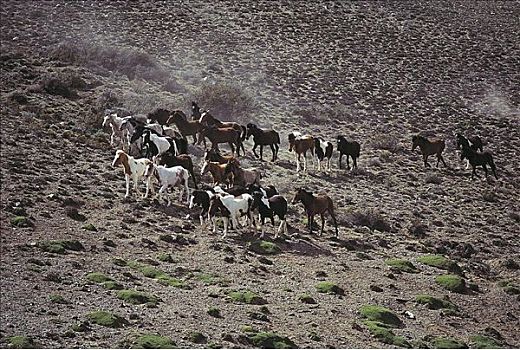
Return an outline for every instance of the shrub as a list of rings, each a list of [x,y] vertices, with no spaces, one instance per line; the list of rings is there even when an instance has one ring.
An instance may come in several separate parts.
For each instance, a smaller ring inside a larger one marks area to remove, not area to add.
[[[441,184],[442,183],[442,179],[436,174],[430,174],[426,176],[425,181],[427,183],[437,184]]]
[[[11,225],[15,227],[33,227],[34,225],[30,219],[25,216],[17,216],[11,219]]]
[[[118,298],[127,302],[131,304],[138,305],[142,304],[157,305],[159,301],[157,297],[141,292],[133,290],[120,290],[116,293]]]
[[[36,349],[41,347],[42,346],[38,344],[31,338],[33,337],[23,336],[13,336],[8,338],[8,342],[9,348],[14,349]]]
[[[54,241],[43,241],[38,243],[37,246],[43,251],[52,253],[63,254],[67,251],[66,250],[80,251],[85,250],[83,246],[79,241],[75,240],[58,240]]]
[[[127,341],[123,343],[125,343],[125,347],[129,347],[139,349],[173,349],[177,347],[174,341],[167,337],[162,336],[154,334],[137,334]]]
[[[467,345],[464,343],[458,340],[452,338],[442,337],[437,337],[439,338],[434,338],[431,342],[431,344],[435,347],[433,348],[442,349],[466,349]]]
[[[258,106],[252,94],[244,87],[235,83],[223,82],[214,84],[210,83],[203,84],[194,94],[192,100],[195,101],[200,101],[199,105],[204,106],[203,109],[209,109],[212,115],[218,118],[222,118],[228,121],[234,121],[242,123],[249,122],[252,115],[258,113]]]
[[[487,336],[481,335],[476,335],[474,336],[470,336],[469,339],[471,343],[471,348],[478,349],[497,349],[502,348],[501,343],[496,340],[495,338]]]
[[[217,318],[219,318],[221,317],[220,310],[218,308],[214,307],[210,307],[207,312],[210,316]]]
[[[63,296],[55,294],[53,294],[49,296],[51,303],[62,304],[69,304],[69,300],[68,302]]]
[[[403,147],[399,144],[399,138],[394,135],[382,134],[381,134],[372,142],[372,146],[376,149],[382,150],[386,150],[392,153],[396,153],[401,150],[402,150]]]
[[[262,240],[259,241],[256,241],[250,244],[249,249],[250,250],[258,254],[269,255],[276,254],[280,252],[282,250],[274,243]]]
[[[67,78],[69,77],[58,75],[51,75],[43,78],[40,83],[41,89],[48,93],[52,95],[56,95],[64,97],[69,99],[78,97],[77,90],[73,87],[74,83]]]
[[[371,334],[376,338],[385,344],[394,345],[399,347],[408,348],[412,346],[401,336],[396,336],[389,325],[387,324],[375,321],[364,321],[364,323]]]
[[[264,349],[288,349],[297,348],[294,342],[287,337],[283,336],[270,332],[259,332],[257,333],[248,334],[248,340],[256,347]]]
[[[316,300],[311,296],[308,294],[303,294],[298,297],[298,298],[302,303],[311,304],[316,304]]]
[[[87,274],[86,278],[91,282],[96,283],[101,283],[109,281],[112,281],[112,278],[109,277],[102,273],[98,272],[94,272]]]

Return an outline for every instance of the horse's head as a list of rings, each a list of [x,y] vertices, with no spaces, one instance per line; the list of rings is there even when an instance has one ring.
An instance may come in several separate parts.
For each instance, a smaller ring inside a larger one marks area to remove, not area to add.
[[[211,114],[209,114],[209,110],[206,110],[201,113],[200,112],[200,117],[199,122],[202,124],[208,124],[212,118]]]
[[[418,135],[416,135],[412,137],[412,151],[414,151],[416,147],[420,145],[423,141],[423,138],[420,136]]]
[[[301,188],[297,188],[296,191],[296,193],[292,201],[292,204],[295,204],[299,202],[299,201],[303,201],[305,194],[306,191],[305,190]]]
[[[192,101],[192,117],[195,117],[200,118],[201,114],[200,109],[196,102]]]
[[[251,210],[255,210],[259,205],[259,204],[262,200],[264,196],[262,192],[258,191],[253,191],[251,194],[251,195],[253,199],[251,207]]]
[[[257,126],[256,125],[252,123],[248,123],[246,126],[246,139],[249,140],[251,136],[253,136],[254,135],[257,128]]]
[[[128,159],[127,156],[125,152],[121,150],[117,150],[113,161],[112,163],[112,167],[116,167],[123,163],[124,162],[128,163]]]
[[[156,165],[152,161],[148,161],[146,167],[144,174],[144,176],[147,180],[150,176],[155,175],[156,175],[157,171]]]

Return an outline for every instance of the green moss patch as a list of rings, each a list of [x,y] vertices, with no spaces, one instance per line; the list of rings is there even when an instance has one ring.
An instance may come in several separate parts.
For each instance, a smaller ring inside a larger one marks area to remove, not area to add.
[[[246,290],[242,291],[236,291],[229,293],[229,296],[233,301],[243,303],[257,305],[263,305],[267,303],[267,301],[263,298],[262,298],[255,293],[249,290]]]
[[[158,260],[164,262],[171,263],[175,262],[174,261],[172,257],[171,254],[167,253],[160,253],[157,257]]]
[[[12,336],[7,339],[8,341],[8,347],[12,349],[28,349],[41,348],[41,345],[38,345],[31,337],[25,336]]]
[[[59,304],[69,304],[70,302],[66,300],[63,296],[57,294],[53,294],[49,296],[49,298],[52,303]]]
[[[124,288],[125,287],[121,284],[115,281],[109,280],[111,281],[108,281],[101,283],[102,287],[109,290],[120,290]]]
[[[385,261],[385,264],[397,270],[409,273],[417,273],[418,271],[417,269],[410,261],[402,259],[389,259]]]
[[[172,340],[170,338],[154,334],[137,334],[125,342],[125,346],[130,348],[141,349],[172,349],[176,348],[176,343]]]
[[[463,293],[466,291],[466,287],[465,280],[459,276],[457,275],[442,275],[437,277],[436,276],[435,282],[440,285],[446,289],[450,291],[459,293]]]
[[[461,274],[462,270],[459,265],[455,262],[443,256],[439,255],[423,255],[425,256],[417,257],[417,261],[426,265],[449,271],[456,274]]]
[[[252,332],[247,335],[248,341],[255,347],[265,349],[290,349],[297,348],[296,344],[291,340],[287,337],[278,335],[278,334],[270,332]]]
[[[507,281],[500,281],[498,284],[498,286],[502,288],[507,294],[514,295],[519,295],[520,293],[520,286],[517,285],[511,281],[505,280]]]
[[[87,314],[87,319],[92,323],[106,327],[115,328],[120,328],[125,326],[129,324],[127,320],[115,314],[105,311],[95,311]]]
[[[51,253],[60,254],[64,254],[67,250],[78,251],[83,251],[84,247],[79,241],[75,240],[57,240],[55,241],[46,241],[38,242],[37,247],[41,249],[42,251]]]
[[[392,326],[387,324],[375,321],[367,321],[369,320],[363,322],[371,334],[380,341],[386,344],[393,345],[404,348],[409,348],[412,346],[403,337],[395,335],[391,328]]]
[[[402,322],[396,314],[391,310],[387,308],[375,305],[365,305],[360,308],[360,312],[361,316],[369,321],[373,321],[381,323],[386,325],[390,327],[400,327],[402,324]]]
[[[127,266],[133,269],[142,273],[146,277],[156,279],[158,283],[168,286],[185,289],[191,289],[191,287],[182,280],[176,278],[169,275],[161,270],[149,265],[144,264],[134,261],[125,262]]]
[[[494,338],[492,337],[481,335],[476,335],[474,336],[470,336],[469,339],[471,348],[478,349],[495,349],[502,348],[502,344]]]
[[[124,289],[117,292],[117,297],[122,300],[135,305],[146,304],[153,305],[157,305],[160,300],[156,297],[140,291]]]
[[[112,281],[112,278],[109,277],[102,273],[98,272],[93,272],[86,275],[87,280],[94,283],[101,283],[109,281]]]
[[[250,250],[258,254],[267,255],[271,255],[276,254],[281,252],[281,249],[274,243],[268,241],[260,240],[261,241],[256,241],[251,243],[249,246],[249,250]]]
[[[421,294],[423,295],[417,295],[415,299],[417,303],[425,305],[430,309],[436,310],[441,309],[457,310],[458,309],[456,305],[451,302],[447,300],[440,299],[429,295]]]
[[[34,226],[34,225],[30,219],[28,217],[24,216],[17,216],[11,219],[11,225],[14,227],[30,227]]]
[[[200,332],[191,332],[188,337],[189,340],[193,343],[199,344],[206,343],[207,341],[207,337],[203,334]]]
[[[310,304],[314,304],[318,303],[316,301],[311,295],[307,294],[302,294],[297,298],[303,303]]]
[[[344,290],[336,284],[332,282],[325,281],[321,282],[320,282],[315,286],[317,291],[321,293],[344,295]]]
[[[435,338],[431,341],[431,345],[435,348],[440,349],[464,349],[468,348],[466,344],[460,341],[453,338],[443,337],[437,337],[439,338]]]
[[[210,316],[217,318],[221,318],[220,309],[219,309],[215,307],[210,307],[207,312]]]

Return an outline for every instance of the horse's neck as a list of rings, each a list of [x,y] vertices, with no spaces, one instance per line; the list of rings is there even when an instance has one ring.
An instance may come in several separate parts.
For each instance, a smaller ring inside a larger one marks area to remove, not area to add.
[[[314,197],[311,195],[305,195],[302,199],[302,201],[307,211],[313,209]]]

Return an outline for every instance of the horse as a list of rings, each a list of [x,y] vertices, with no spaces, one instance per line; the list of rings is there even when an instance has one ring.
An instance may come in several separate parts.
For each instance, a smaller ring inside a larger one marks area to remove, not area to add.
[[[222,237],[223,239],[227,235],[230,218],[234,228],[240,233],[239,217],[246,216],[249,227],[252,224],[251,207],[253,200],[252,196],[246,193],[236,197],[232,195],[216,195],[212,198],[209,210],[209,214],[213,221],[213,232],[216,233],[216,221],[214,217],[217,211],[220,211],[222,217],[224,222],[224,232]]]
[[[204,156],[204,160],[207,161],[217,162],[221,164],[227,164],[230,160],[234,160],[235,161],[239,164],[240,163],[238,159],[233,156],[228,155],[228,156],[221,155],[220,152],[214,149],[208,149],[210,150],[206,150]]]
[[[472,167],[472,180],[474,179],[474,175],[480,176],[476,172],[476,166],[482,166],[485,172],[486,178],[488,175],[487,165],[489,165],[496,179],[498,179],[496,172],[496,167],[493,160],[492,154],[489,152],[478,152],[471,148],[463,146],[461,156],[461,160],[467,159]]]
[[[457,145],[457,149],[471,148],[474,151],[480,150],[480,152],[483,152],[483,145],[482,141],[479,136],[476,136],[468,138],[465,137],[459,133],[457,133],[456,136]],[[469,164],[469,159],[467,159],[466,168],[467,169],[469,168],[470,162]]]
[[[186,120],[186,116],[178,112],[180,111],[176,111],[168,118],[168,123],[174,123],[180,132],[185,139],[188,135],[193,137],[193,144],[196,144],[197,140],[197,134],[201,131],[203,127],[201,123],[197,120],[191,121]]]
[[[169,125],[171,121],[170,122],[170,117],[175,114],[179,115],[180,116],[186,120],[187,118],[184,112],[180,110],[178,110],[170,111],[162,108],[158,108],[152,112],[148,113],[147,117],[150,122],[155,122],[161,125]]]
[[[181,166],[187,170],[190,174],[193,180],[195,189],[198,189],[196,178],[194,172],[194,167],[193,162],[190,156],[186,154],[175,155],[169,152],[167,152],[160,156],[160,161],[159,159],[158,165],[164,165],[168,167]]]
[[[288,135],[289,145],[289,152],[294,150],[296,154],[296,163],[297,165],[296,172],[300,172],[300,162],[301,156],[303,153],[304,163],[303,170],[305,173],[306,169],[306,155],[307,151],[310,151],[311,155],[312,162],[314,163],[314,138],[310,135],[302,135],[298,132],[293,132]]]
[[[117,150],[114,159],[112,163],[112,167],[117,167],[120,165],[122,166],[125,174],[126,185],[126,189],[125,198],[128,198],[130,195],[130,180],[132,179],[134,183],[134,190],[139,194],[141,194],[138,187],[139,180],[145,179],[146,185],[146,192],[144,196],[146,198],[148,195],[151,186],[152,191],[153,193],[153,187],[150,182],[145,176],[145,174],[147,167],[151,162],[150,160],[143,158],[137,159],[129,155],[122,150]]]
[[[251,207],[251,211],[255,211],[257,209],[260,216],[262,230],[260,238],[263,238],[265,233],[264,228],[266,218],[270,218],[273,228],[275,227],[274,215],[278,216],[281,222],[279,227],[275,234],[274,239],[278,238],[279,233],[283,230],[283,233],[287,234],[287,228],[286,217],[288,209],[287,199],[280,195],[275,195],[269,198],[267,198],[261,191],[256,191],[252,193],[253,201]],[[256,232],[256,225],[253,218],[253,224]]]
[[[327,164],[325,168],[329,171],[331,170],[331,160],[333,151],[333,147],[332,143],[318,138],[314,138],[315,146],[315,153],[318,160],[318,169],[316,170],[320,171],[321,169],[321,164],[324,159],[327,158]]]
[[[347,159],[347,169],[350,169],[349,161],[349,157],[352,157],[353,163],[353,168],[357,168],[357,159],[360,155],[360,144],[356,141],[348,141],[343,135],[339,135],[336,137],[337,141],[337,148],[340,154],[338,160],[338,165],[341,170],[341,163],[343,155],[346,155]]]
[[[191,106],[192,112],[192,120],[199,120],[201,116],[200,108],[197,103],[192,101],[192,108]]]
[[[328,212],[332,219],[335,226],[335,232],[338,237],[338,230],[337,221],[334,212],[334,208],[332,199],[329,196],[325,195],[314,196],[313,193],[306,190],[302,188],[298,188],[296,191],[295,197],[293,198],[292,203],[293,204],[300,202],[304,205],[310,231],[310,234],[312,234],[314,218],[316,214],[320,214],[322,222],[320,234],[321,236],[323,233],[325,221],[324,215]]]
[[[231,149],[233,156],[235,153],[235,148],[236,146],[237,156],[241,155],[240,154],[240,147],[242,144],[240,137],[240,132],[234,128],[228,127],[219,128],[214,125],[209,125],[201,130],[201,134],[203,138],[206,137],[210,140],[212,144],[211,149],[218,149],[218,144],[223,143],[227,143]]]
[[[205,161],[203,166],[202,167],[200,175],[202,176],[208,172],[210,172],[213,178],[213,181],[215,186],[222,183],[222,184],[226,184],[228,183],[227,178],[225,171],[227,164],[221,164],[216,162],[206,161]]]
[[[240,143],[242,150],[245,155],[245,150],[242,143],[245,139],[246,132],[246,128],[238,123],[234,122],[223,122],[213,116],[207,111],[202,112],[200,117],[199,122],[205,126],[210,126],[214,125],[218,128],[232,128],[239,132]],[[200,144],[200,139],[199,142]]]
[[[263,146],[270,145],[272,152],[272,163],[276,160],[278,155],[280,140],[279,134],[274,130],[266,130],[259,128],[253,123],[248,123],[246,127],[246,138],[248,141],[252,135],[253,137],[254,145],[252,150],[256,158],[258,158],[256,151],[257,146],[260,146],[260,160],[263,161]]]
[[[445,147],[445,143],[444,140],[440,140],[436,139],[431,141],[424,137],[419,135],[412,136],[412,150],[413,152],[418,145],[422,154],[425,167],[431,167],[427,161],[428,157],[435,154],[437,157],[437,162],[436,167],[438,167],[440,160],[446,168],[447,166],[442,156],[442,153]]]
[[[158,192],[158,195],[161,200],[163,192],[167,191],[169,187],[181,187],[179,201],[182,202],[182,197],[185,190],[188,198],[186,198],[188,205],[190,202],[190,198],[188,182],[189,174],[187,170],[181,166],[167,167],[162,165],[158,166],[153,163],[149,163],[146,169],[144,176],[148,181],[153,174],[161,186]],[[167,206],[170,206],[171,201],[168,195],[167,200]]]
[[[260,185],[260,181],[261,175],[260,171],[256,168],[243,169],[237,163],[233,161],[229,161],[226,165],[224,172],[225,177],[230,175],[228,174],[233,174],[233,179],[232,184],[235,185],[246,186],[252,184]]]
[[[175,142],[172,138],[168,137],[163,137],[149,131],[143,133],[143,147],[147,147],[145,157],[151,159],[155,159],[160,156],[167,152],[170,152],[176,155],[180,154],[178,150],[177,146]]]

